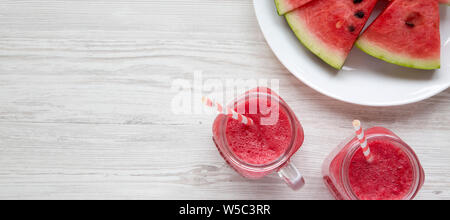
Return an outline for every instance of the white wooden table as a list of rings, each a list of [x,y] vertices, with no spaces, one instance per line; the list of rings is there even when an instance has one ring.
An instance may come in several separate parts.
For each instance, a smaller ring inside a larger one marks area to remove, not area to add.
[[[340,102],[321,95],[295,78],[280,64],[266,44],[258,27],[250,0],[148,0],[0,0],[0,199],[332,199],[321,179],[320,170],[322,161],[341,140],[352,133],[350,125],[351,119],[358,118],[368,125],[383,125],[393,130],[417,151],[426,172],[426,182],[417,199],[450,199],[450,90],[446,91],[428,100],[407,106],[383,108],[362,107]],[[307,186],[299,192],[292,192],[274,175],[258,181],[247,181],[229,168],[219,155],[211,140],[212,116],[204,115],[185,116],[171,114],[170,102],[174,94],[171,90],[171,82],[177,78],[191,79],[194,70],[202,70],[205,77],[218,79],[251,78],[281,79],[280,93],[298,115],[305,129],[306,140],[302,148],[292,160],[306,176]]]

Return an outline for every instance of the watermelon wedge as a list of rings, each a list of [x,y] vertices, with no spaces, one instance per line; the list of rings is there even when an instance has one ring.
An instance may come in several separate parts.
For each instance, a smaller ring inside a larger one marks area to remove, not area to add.
[[[279,15],[283,15],[304,5],[313,0],[275,0],[275,2],[278,12]]]
[[[440,23],[439,12],[439,5],[438,0],[396,0],[391,2],[385,10],[371,25],[361,36],[357,42],[357,46],[368,54],[391,63],[407,67],[422,69],[436,69],[440,68],[440,34],[439,27]]]
[[[316,0],[285,15],[291,28],[295,33],[297,37],[308,49],[334,68],[341,69],[356,40],[371,14],[378,0]]]

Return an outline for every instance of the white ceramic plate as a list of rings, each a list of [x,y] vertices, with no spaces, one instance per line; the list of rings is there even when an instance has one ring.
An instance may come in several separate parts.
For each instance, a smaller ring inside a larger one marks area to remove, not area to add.
[[[330,97],[343,101],[356,104],[370,106],[393,106],[417,102],[426,99],[447,89],[450,85],[450,7],[442,5],[440,9],[441,17],[441,34],[442,46],[441,69],[432,71],[417,70],[398,66],[384,62],[364,53],[356,47],[351,52],[343,69],[338,71],[330,67],[310,52],[299,42],[283,17],[277,15],[274,0],[254,0],[254,8],[262,31],[270,47],[284,66],[299,79],[314,89]],[[378,5],[369,22],[373,21],[384,5]]]

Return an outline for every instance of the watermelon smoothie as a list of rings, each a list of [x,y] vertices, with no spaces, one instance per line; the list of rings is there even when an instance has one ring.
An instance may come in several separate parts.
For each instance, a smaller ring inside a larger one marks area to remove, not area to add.
[[[265,116],[258,110],[258,114],[243,114],[254,121],[254,126],[248,126],[232,119],[228,119],[225,130],[226,139],[232,152],[241,160],[247,163],[256,165],[267,164],[276,160],[288,150],[292,140],[292,130],[288,115],[284,109],[280,109],[278,121],[272,125],[261,125],[261,117]],[[250,105],[257,105],[259,99],[253,99],[237,104],[240,105],[244,105],[247,110]]]
[[[230,166],[235,169],[238,173],[247,178],[254,179],[261,178],[271,173],[276,172],[282,177],[291,188],[298,189],[304,185],[303,178],[295,167],[290,163],[290,159],[303,143],[304,137],[303,130],[296,116],[283,100],[279,96],[269,89],[265,88],[258,88],[249,91],[229,106],[239,113],[253,120],[254,124],[250,126],[239,122],[224,114],[219,115],[216,119],[213,126],[213,139],[220,153]]]
[[[325,184],[336,199],[347,200],[408,200],[413,199],[420,189],[424,182],[424,172],[416,155],[412,149],[390,130],[380,127],[375,127],[366,130],[366,136],[373,158],[373,162],[369,163],[364,156],[362,150],[359,145],[359,141],[355,137],[343,143],[331,153],[325,161],[323,165],[322,171]]]

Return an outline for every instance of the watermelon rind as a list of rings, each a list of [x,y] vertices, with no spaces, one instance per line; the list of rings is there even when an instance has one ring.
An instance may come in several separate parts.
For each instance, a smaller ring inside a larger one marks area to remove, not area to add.
[[[406,67],[418,69],[431,70],[440,68],[440,59],[423,59],[413,58],[403,55],[394,53],[387,50],[383,48],[378,46],[373,42],[364,38],[365,37],[361,37],[356,41],[356,46],[366,53],[372,56],[390,63]]]
[[[294,10],[299,8],[304,5],[308,3],[313,0],[299,0],[295,1],[285,0],[274,0],[277,9],[278,15],[282,16]]]
[[[279,0],[275,0],[275,2],[277,10],[278,15],[282,16],[283,15],[288,11],[287,7],[283,1]]]
[[[306,47],[313,53],[323,60],[325,62],[331,66],[339,70],[342,68],[346,59],[346,55],[339,51],[332,48],[326,47],[325,44],[320,41],[317,37],[312,34],[302,20],[296,18],[295,13],[289,13],[285,15],[285,16],[288,23],[291,28],[301,43]]]

